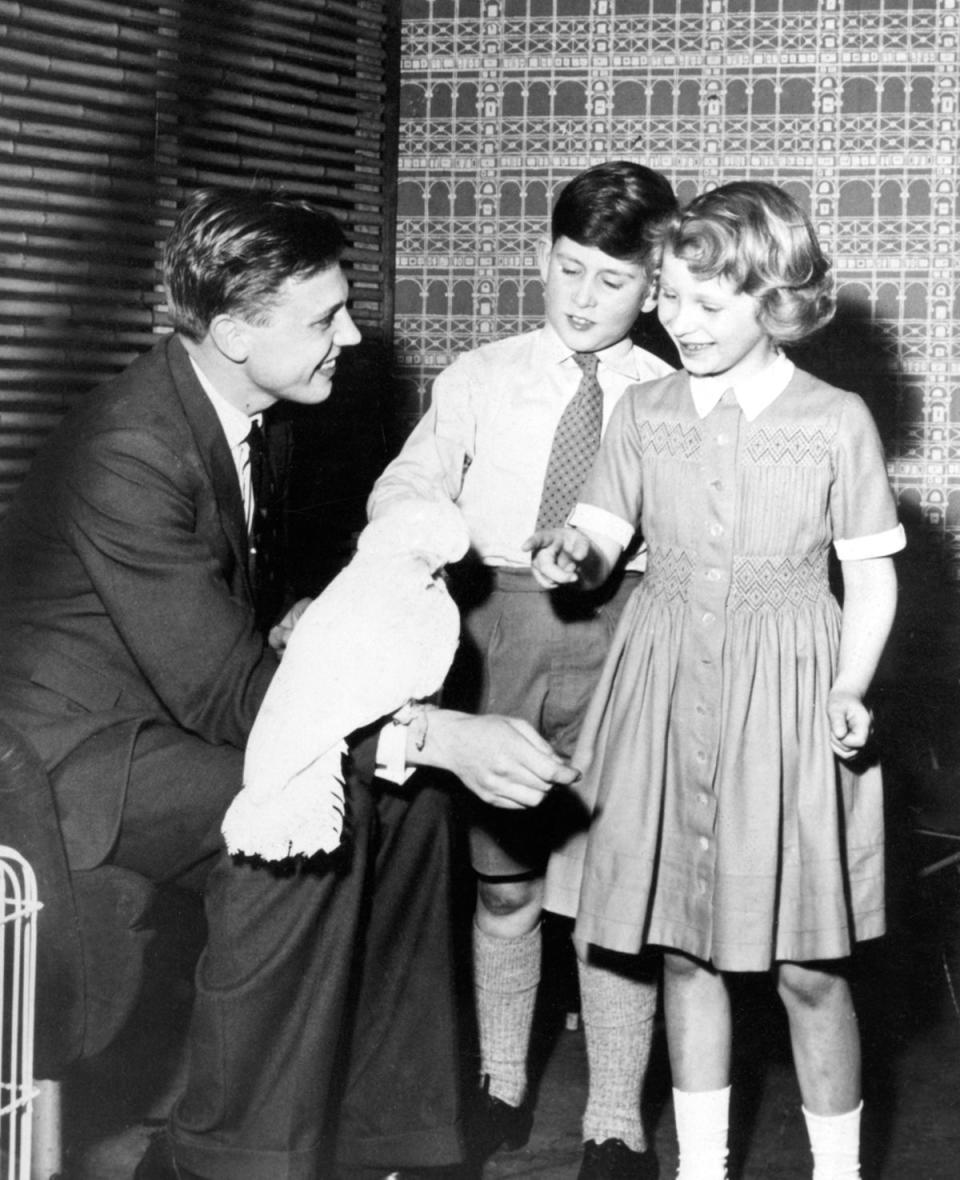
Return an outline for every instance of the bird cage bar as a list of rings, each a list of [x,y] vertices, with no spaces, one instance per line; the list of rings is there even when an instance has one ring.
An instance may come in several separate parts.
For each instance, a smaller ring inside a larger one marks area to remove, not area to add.
[[[31,1167],[32,1127],[32,1110],[37,1091],[34,1085],[33,1067],[35,1005],[37,916],[40,909],[34,872],[25,859],[12,848],[0,845],[0,1171],[4,1180],[29,1180]]]

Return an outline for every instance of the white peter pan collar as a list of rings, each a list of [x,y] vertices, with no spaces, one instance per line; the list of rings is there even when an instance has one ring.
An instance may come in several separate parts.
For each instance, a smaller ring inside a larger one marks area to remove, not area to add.
[[[795,365],[782,353],[778,353],[772,363],[758,373],[732,385],[730,381],[722,375],[704,377],[690,376],[690,387],[696,411],[700,418],[705,418],[716,406],[725,392],[732,388],[739,406],[747,420],[752,421],[782,393],[789,383],[795,371]]]

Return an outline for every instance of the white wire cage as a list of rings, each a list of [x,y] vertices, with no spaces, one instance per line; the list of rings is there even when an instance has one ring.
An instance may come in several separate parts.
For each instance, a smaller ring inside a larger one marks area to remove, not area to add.
[[[5,1180],[29,1180],[31,1173],[32,1119],[34,1102],[37,1095],[33,1074],[35,1012],[37,915],[40,909],[34,872],[23,856],[12,848],[0,844],[0,1175]]]

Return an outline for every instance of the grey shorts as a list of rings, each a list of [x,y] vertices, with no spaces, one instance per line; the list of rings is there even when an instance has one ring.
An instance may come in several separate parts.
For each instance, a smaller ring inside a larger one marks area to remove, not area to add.
[[[480,569],[454,576],[452,588],[461,605],[464,632],[461,650],[443,702],[472,712],[495,713],[527,720],[564,756],[570,756],[623,606],[640,581],[637,574],[627,573],[595,593],[542,590],[527,571]],[[471,862],[477,874],[496,878],[540,875],[565,822],[560,805],[551,797],[542,806],[523,812],[495,808],[477,801],[468,804]]]

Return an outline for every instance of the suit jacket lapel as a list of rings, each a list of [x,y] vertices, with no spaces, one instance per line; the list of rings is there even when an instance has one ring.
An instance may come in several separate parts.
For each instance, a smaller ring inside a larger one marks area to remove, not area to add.
[[[214,490],[223,526],[252,597],[247,558],[248,540],[242,499],[235,465],[218,417],[196,376],[188,355],[176,336],[172,336],[167,346],[168,361],[178,395]]]

